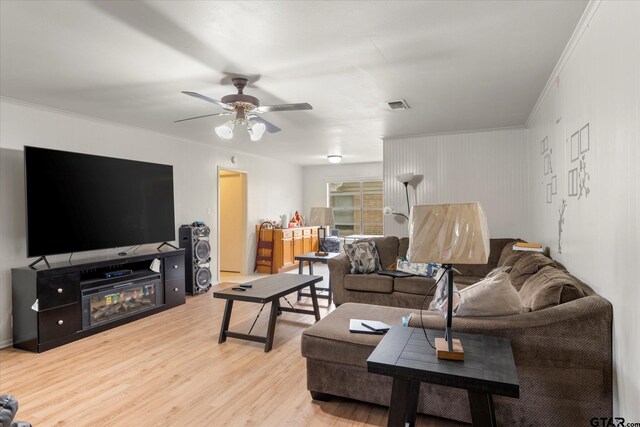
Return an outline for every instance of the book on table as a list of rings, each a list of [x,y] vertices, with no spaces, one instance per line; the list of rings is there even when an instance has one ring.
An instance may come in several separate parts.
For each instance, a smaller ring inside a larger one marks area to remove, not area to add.
[[[354,319],[350,319],[350,324],[349,328],[350,332],[355,333],[372,334],[381,335],[387,332],[391,327],[391,326],[383,322],[372,320]]]
[[[541,244],[535,243],[522,242],[518,242],[513,245],[513,250],[520,251],[521,251],[544,252],[544,248]]]

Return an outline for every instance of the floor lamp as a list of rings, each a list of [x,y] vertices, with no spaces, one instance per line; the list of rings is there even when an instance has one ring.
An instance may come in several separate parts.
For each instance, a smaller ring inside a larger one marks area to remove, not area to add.
[[[464,353],[461,341],[453,338],[452,331],[453,301],[452,297],[454,277],[452,264],[486,264],[489,256],[489,233],[485,214],[480,204],[476,202],[472,203],[431,205],[415,205],[411,213],[409,226],[410,240],[407,256],[410,262],[430,262],[442,264],[444,277],[441,285],[446,287],[446,326],[445,339],[436,338],[436,354],[439,359],[464,360]]]
[[[406,199],[407,203],[407,215],[411,212],[409,199],[408,190],[408,185],[410,181],[414,178],[414,174],[412,173],[405,173],[397,175],[397,180],[403,184],[405,188]]]
[[[324,240],[326,237],[326,226],[331,226],[335,225],[333,208],[329,207],[312,207],[310,210],[309,220],[308,224],[312,226],[319,226],[318,235],[319,251],[315,253],[318,256],[326,256],[329,254],[325,251]]]

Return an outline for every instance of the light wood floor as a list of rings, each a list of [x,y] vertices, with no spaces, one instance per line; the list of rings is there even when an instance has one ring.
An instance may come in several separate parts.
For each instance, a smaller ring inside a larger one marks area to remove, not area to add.
[[[386,425],[387,408],[343,399],[335,399],[329,402],[313,402],[306,388],[306,364],[300,353],[301,332],[314,321],[312,316],[284,312],[278,320],[273,351],[264,353],[262,344],[230,339],[220,346],[217,341],[225,301],[213,298],[210,292],[196,297],[188,297],[184,305],[40,354],[36,354],[8,348],[0,351],[0,394],[10,393],[17,397],[20,405],[18,419],[29,421],[36,426],[70,425],[77,426],[322,426],[326,425],[343,426]],[[236,301],[231,321],[232,330],[247,331],[261,306]],[[438,419],[419,416],[418,426],[459,425]],[[266,306],[254,333],[265,334],[268,311]],[[321,314],[327,315],[326,300],[320,300]],[[304,299],[300,304],[310,306],[311,302]],[[288,300],[296,301],[293,294]]]

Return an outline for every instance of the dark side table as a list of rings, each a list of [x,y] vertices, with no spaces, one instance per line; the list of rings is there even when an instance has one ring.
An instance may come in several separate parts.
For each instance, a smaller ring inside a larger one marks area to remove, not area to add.
[[[308,262],[309,275],[313,275],[313,263],[317,262],[325,264],[328,264],[328,260],[339,255],[340,253],[329,252],[326,256],[316,256],[314,251],[294,257],[299,263],[298,270],[299,274],[303,274],[304,261]],[[332,292],[330,278],[327,287],[322,287],[316,286],[316,292],[320,292],[322,291],[327,292],[327,295],[322,294],[318,294],[316,298],[323,299],[327,299],[329,307],[332,303]],[[299,289],[297,299],[299,302],[302,296],[312,296],[308,293],[304,293]]]
[[[368,371],[374,373],[393,377],[392,393],[389,411],[388,426],[397,426],[414,425],[420,387],[420,382],[424,382],[446,386],[467,389],[473,426],[496,426],[492,394],[519,398],[519,382],[509,339],[472,334],[454,333],[454,338],[461,339],[465,354],[465,361],[454,361],[437,359],[435,351],[426,341],[422,329],[393,326],[382,339],[367,361]],[[444,337],[444,331],[427,330],[428,339],[433,343],[436,337]]]

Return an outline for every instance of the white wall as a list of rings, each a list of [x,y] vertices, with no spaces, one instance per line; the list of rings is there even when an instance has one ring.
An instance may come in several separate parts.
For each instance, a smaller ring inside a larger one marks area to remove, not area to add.
[[[614,388],[617,392],[613,412],[631,422],[640,420],[640,366],[637,361],[640,354],[639,312],[640,284],[638,265],[640,257],[640,2],[614,2],[590,3],[573,37],[559,62],[528,123],[528,143],[531,226],[528,238],[550,246],[551,255],[613,304],[614,321]],[[583,154],[589,178],[585,180],[589,193],[576,196],[569,196],[569,171],[579,166],[581,158],[572,162],[571,135],[589,123],[589,149]],[[539,142],[548,137],[553,172],[557,177],[557,194],[547,204],[546,187],[548,176],[544,175],[544,158]],[[559,250],[559,230],[560,210],[564,198],[566,205]]]
[[[307,218],[311,207],[318,207],[327,206],[327,182],[338,181],[350,181],[364,179],[374,179],[381,180],[383,176],[382,166],[382,162],[375,162],[371,163],[340,164],[334,165],[308,166],[303,167],[303,213]]]
[[[395,178],[398,174],[411,172],[417,175],[409,186],[410,205],[477,201],[481,203],[487,216],[491,237],[519,237],[524,234],[527,215],[526,206],[527,195],[526,154],[526,129],[503,129],[497,130],[391,139],[384,141],[384,205],[394,207],[395,211],[407,214],[405,187]],[[407,221],[399,216],[384,216],[384,235],[408,236]]]
[[[0,337],[0,347],[9,344],[11,339],[11,267],[24,266],[29,262],[26,257],[23,163],[22,146],[29,145],[174,165],[174,182],[176,226],[201,219],[211,226],[213,243],[217,237],[217,166],[247,171],[248,195],[247,253],[246,266],[250,272],[253,264],[252,255],[255,251],[255,225],[259,218],[276,218],[284,212],[291,212],[302,205],[302,167],[284,162],[242,154],[210,145],[191,142],[142,130],[3,99],[0,104]],[[115,254],[118,250],[78,253],[77,258],[106,254]],[[217,272],[217,262],[214,254],[212,272]],[[64,255],[50,257],[54,261],[66,259]],[[235,154],[238,162],[233,165],[229,159]]]

